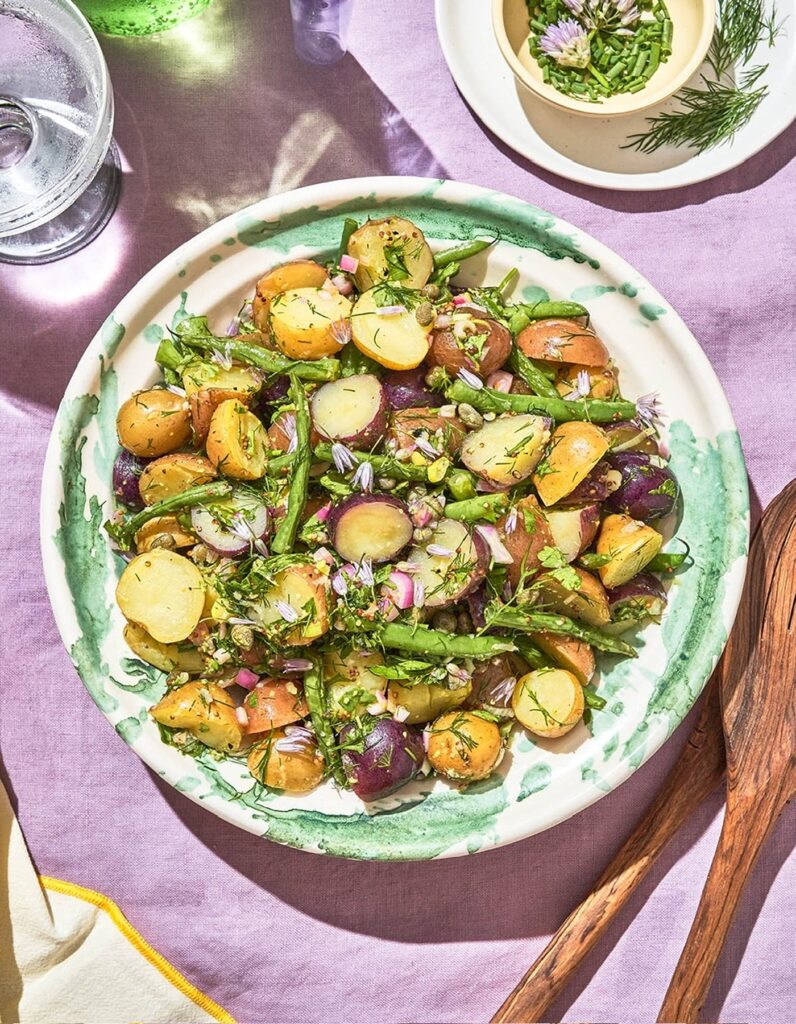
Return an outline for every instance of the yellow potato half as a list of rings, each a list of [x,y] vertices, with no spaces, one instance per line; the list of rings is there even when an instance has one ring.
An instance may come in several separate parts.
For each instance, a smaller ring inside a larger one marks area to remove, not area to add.
[[[284,355],[297,360],[315,360],[337,353],[347,341],[347,322],[351,312],[351,302],[337,291],[306,287],[293,289],[275,296],[271,301],[268,315],[270,328],[277,346]]]
[[[585,705],[583,689],[578,679],[572,672],[557,668],[542,668],[524,675],[517,681],[512,698],[512,707],[519,722],[535,735],[548,738],[560,737],[570,731],[582,717]]]
[[[132,559],[123,572],[116,589],[116,598],[121,611],[128,620],[141,626],[158,642],[168,644],[184,640],[194,631],[201,617],[204,604],[204,583],[200,572],[191,560],[164,548],[156,548]]]
[[[353,342],[361,352],[386,368],[396,370],[406,370],[416,368],[428,354],[430,326],[423,326],[418,323],[413,310],[383,315],[377,311],[392,306],[384,290],[377,287],[362,294],[355,304],[351,320]]]
[[[261,421],[238,400],[232,399],[220,403],[212,417],[206,443],[207,456],[219,472],[228,477],[245,480],[259,479],[264,475],[270,446],[267,433]]]
[[[217,684],[197,679],[167,693],[160,702],[150,709],[151,716],[162,725],[188,731],[203,744],[216,750],[229,753],[239,750],[243,737],[243,728],[237,718],[234,703],[228,692]]]

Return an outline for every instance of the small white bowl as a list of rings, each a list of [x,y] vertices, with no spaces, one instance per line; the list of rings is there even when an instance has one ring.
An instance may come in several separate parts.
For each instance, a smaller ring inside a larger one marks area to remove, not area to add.
[[[661,64],[645,88],[636,93],[624,93],[609,97],[598,103],[589,102],[565,94],[543,81],[542,70],[530,51],[528,43],[530,32],[528,8],[525,0],[492,0],[493,26],[500,50],[518,82],[539,97],[562,110],[599,117],[627,115],[660,104],[683,86],[704,60],[714,32],[716,16],[716,0],[667,0],[667,5],[674,27],[672,53],[667,61]]]

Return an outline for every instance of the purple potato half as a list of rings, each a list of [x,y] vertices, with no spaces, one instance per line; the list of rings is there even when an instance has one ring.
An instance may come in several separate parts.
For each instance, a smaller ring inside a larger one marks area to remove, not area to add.
[[[574,490],[564,497],[558,504],[562,506],[580,505],[588,503],[605,501],[608,497],[621,483],[621,474],[607,461],[602,459],[577,486]]]
[[[339,442],[363,450],[372,449],[383,437],[387,428],[389,407],[385,390],[377,377],[372,374],[353,375],[324,384],[311,397],[311,409],[313,424],[318,433],[327,440]]]
[[[661,518],[669,514],[675,506],[679,495],[679,487],[676,479],[668,466],[654,464],[650,456],[643,453],[627,451],[611,455],[608,460],[615,471],[619,472],[621,479],[619,485],[606,499],[605,507],[612,512],[624,514],[644,522]]]
[[[257,396],[254,411],[261,419],[268,421],[272,414],[274,406],[286,400],[289,390],[289,377],[284,375],[266,377],[263,385]]]
[[[351,744],[351,749],[342,750],[342,761],[347,778],[357,796],[366,801],[375,800],[389,795],[413,779],[424,762],[425,752],[421,733],[416,729],[389,718],[380,718],[373,721],[372,727],[366,718],[363,723],[348,723],[340,730],[339,738],[342,745]]]
[[[623,623],[627,629],[647,618],[659,619],[666,608],[667,600],[665,591],[660,581],[651,573],[641,573],[626,583],[607,591],[612,623]]]
[[[116,498],[131,509],[141,509],[144,505],[139,489],[139,479],[144,469],[151,459],[145,459],[135,455],[125,449],[121,449],[114,462],[112,478],[113,490]]]
[[[396,559],[412,538],[413,524],[405,503],[399,499],[389,495],[354,494],[333,507],[326,521],[332,544],[340,556],[347,561],[355,563],[367,558],[376,564]]]
[[[394,410],[401,410],[411,408],[436,408],[442,405],[444,400],[441,395],[432,391],[426,386],[425,377],[428,369],[424,366],[406,371],[394,371],[387,374],[382,381],[390,407]]]

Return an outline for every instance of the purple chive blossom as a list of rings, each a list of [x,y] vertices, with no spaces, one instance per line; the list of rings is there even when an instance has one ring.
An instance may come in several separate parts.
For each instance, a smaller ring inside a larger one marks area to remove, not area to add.
[[[489,702],[498,706],[508,706],[514,691],[517,680],[515,676],[508,676],[492,687],[489,692]]]
[[[579,15],[583,12],[584,0],[564,0],[564,2],[567,7],[574,15]]]
[[[211,353],[211,359],[224,369],[227,370],[231,369],[232,365],[232,360],[229,354],[218,349],[213,349]]]
[[[274,606],[284,621],[291,623],[296,622],[299,617],[299,612],[285,601],[277,600]]]
[[[567,395],[567,400],[576,400],[584,398],[589,395],[591,388],[591,383],[588,371],[584,370],[580,370],[577,375],[575,387],[573,391]]]
[[[277,740],[274,745],[276,750],[283,753],[308,754],[315,745],[315,736],[310,730],[303,726],[295,725],[287,725],[285,729],[285,737]]]
[[[338,472],[344,473],[355,468],[357,464],[357,461],[353,454],[345,445],[335,442],[332,446],[332,458],[335,466]]]
[[[176,385],[170,384],[166,386],[166,390],[181,397],[186,397],[186,391],[182,388]]]
[[[465,669],[450,662],[447,666],[447,675],[463,684],[466,684],[470,682],[472,678],[471,674]]]
[[[415,445],[422,453],[430,457],[435,458],[439,455],[439,451],[432,445],[426,437],[421,434],[415,437]]]
[[[427,553],[432,556],[449,557],[453,555],[453,551],[443,546],[435,544],[429,544],[426,548]]]
[[[362,462],[358,467],[351,481],[353,487],[358,489],[363,492],[369,493],[373,491],[374,473],[372,465],[368,462]]]
[[[640,397],[636,402],[637,412],[637,418],[645,427],[653,429],[660,421],[664,415],[664,409],[657,392],[652,392]]]
[[[281,429],[289,441],[287,453],[292,453],[296,451],[297,445],[296,420],[294,413],[289,413],[282,418]]]
[[[357,565],[356,572],[356,577],[360,582],[369,587],[374,585],[374,579],[371,560],[365,558]]]
[[[553,25],[549,25],[539,41],[540,48],[543,53],[554,58],[558,64],[567,67],[583,68],[587,67],[591,59],[590,42],[585,28],[572,18],[566,18]]]
[[[352,334],[352,330],[350,321],[345,319],[340,319],[331,324],[330,332],[336,343],[342,347],[351,341]]]
[[[263,538],[259,538],[254,541],[254,547],[257,552],[263,557],[268,557],[268,549],[266,543],[261,539]]]
[[[460,369],[457,374],[457,377],[468,386],[476,390],[482,389],[484,385],[480,378],[470,371],[466,369]]]
[[[518,511],[516,507],[513,507],[507,515],[504,527],[504,532],[508,534],[512,533],[516,530],[518,522]]]
[[[232,617],[227,620],[229,625],[243,625],[255,627],[258,626],[258,623],[251,619],[243,617]]]
[[[338,596],[345,597],[348,591],[348,586],[345,577],[342,572],[338,571],[332,578],[332,588]]]
[[[423,582],[418,579],[413,581],[413,596],[412,603],[415,608],[422,608],[425,602],[425,588]]]

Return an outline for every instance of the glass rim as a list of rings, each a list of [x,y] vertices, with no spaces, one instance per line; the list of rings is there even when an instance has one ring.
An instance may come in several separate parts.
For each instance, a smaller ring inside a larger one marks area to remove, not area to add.
[[[0,236],[17,234],[45,223],[62,213],[70,206],[95,177],[107,154],[111,142],[114,117],[113,94],[107,65],[96,34],[85,16],[72,0],[44,0],[50,7],[65,11],[82,28],[94,55],[94,66],[99,71],[98,114],[93,134],[87,147],[69,174],[27,203],[12,210],[8,215],[8,223],[4,223],[0,213]],[[9,10],[24,10],[16,5],[12,3],[0,5]]]

